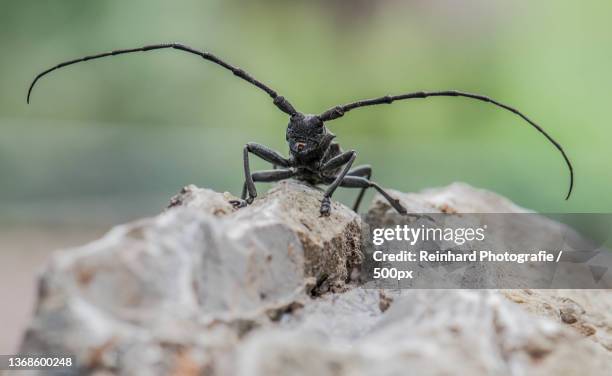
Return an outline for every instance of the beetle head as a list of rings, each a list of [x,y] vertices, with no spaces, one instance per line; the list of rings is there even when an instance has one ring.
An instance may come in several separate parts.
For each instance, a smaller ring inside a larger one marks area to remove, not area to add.
[[[286,139],[289,144],[290,152],[295,156],[301,159],[307,159],[311,157],[315,158],[325,151],[335,136],[326,128],[322,120],[317,115],[306,115],[297,113],[290,118],[286,134]]]

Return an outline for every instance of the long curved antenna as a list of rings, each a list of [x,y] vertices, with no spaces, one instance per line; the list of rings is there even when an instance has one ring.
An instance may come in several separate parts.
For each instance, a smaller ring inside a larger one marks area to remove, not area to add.
[[[42,72],[35,77],[29,88],[27,96],[27,103],[29,103],[31,94],[34,87],[38,80],[47,74],[57,69],[81,62],[97,59],[105,57],[136,52],[144,52],[154,50],[170,48],[197,55],[226,69],[231,71],[234,75],[242,79],[264,91],[274,100],[274,104],[282,111],[292,116],[296,114],[297,112],[285,97],[280,96],[273,89],[254,78],[242,69],[232,66],[214,55],[207,52],[202,52],[181,44],[173,43],[169,44],[156,44],[137,48],[117,50],[109,52],[92,55],[64,62]]]
[[[569,189],[565,200],[569,199],[573,189],[574,179],[573,167],[564,150],[559,143],[555,140],[542,128],[516,109],[485,96],[463,92],[451,90],[447,91],[423,92],[422,91],[393,96],[387,96],[359,101],[339,106],[334,107],[322,113],[319,117],[322,121],[330,121],[342,117],[347,112],[356,108],[384,104],[390,104],[395,101],[400,100],[422,98],[441,96],[460,97],[465,97],[493,104],[511,112],[519,116],[547,138],[559,151],[563,157],[569,169],[570,179]]]

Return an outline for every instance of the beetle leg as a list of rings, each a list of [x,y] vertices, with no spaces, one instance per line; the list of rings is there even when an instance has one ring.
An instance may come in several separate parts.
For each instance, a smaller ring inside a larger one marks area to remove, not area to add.
[[[369,180],[372,175],[372,169],[370,165],[363,165],[355,168],[351,170],[347,173],[347,176],[353,176],[364,177]],[[353,206],[353,210],[356,212],[358,211],[360,204],[367,188],[368,187],[363,187],[365,188],[361,188],[359,195],[357,197]]]
[[[260,171],[249,174],[249,176],[252,182],[274,182],[282,180],[287,179],[295,175],[295,171],[292,169],[277,169],[273,170]],[[252,202],[252,201],[245,200],[247,192],[247,185],[246,181],[243,187],[242,198],[239,200],[231,200],[230,203],[236,208],[241,208],[246,206]]]
[[[327,189],[324,194],[320,210],[321,216],[327,216],[330,214],[331,206],[331,197],[336,189],[340,184],[349,171],[357,155],[355,151],[351,150],[343,153],[331,159],[321,167],[321,171],[332,170],[343,165],[346,165],[340,174],[339,174]]]
[[[245,184],[246,190],[243,188],[242,200],[246,200],[246,204],[251,204],[257,195],[257,193],[253,179],[250,172],[249,153],[252,153],[266,161],[276,166],[286,167],[290,167],[291,163],[290,160],[285,158],[277,152],[263,145],[255,143],[247,143],[243,150],[243,162],[245,177]],[[248,191],[248,197],[245,195]]]
[[[341,185],[342,187],[353,188],[360,188],[364,189],[371,188],[375,188],[389,203],[393,208],[403,215],[407,215],[407,211],[398,200],[389,195],[386,191],[377,184],[363,177],[353,176],[347,176],[342,179]]]

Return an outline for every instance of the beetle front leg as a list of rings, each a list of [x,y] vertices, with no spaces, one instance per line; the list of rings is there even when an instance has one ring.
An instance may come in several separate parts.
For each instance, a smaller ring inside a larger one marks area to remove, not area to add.
[[[249,176],[253,182],[275,182],[287,179],[295,175],[295,171],[292,169],[277,169],[273,170],[268,170],[255,172]],[[241,208],[247,206],[247,201],[244,199],[247,191],[245,182],[242,194],[242,200],[231,200],[230,203],[236,208]]]
[[[327,189],[324,195],[321,203],[320,212],[321,216],[327,216],[330,214],[331,206],[331,197],[336,189],[340,184],[349,171],[357,155],[355,151],[351,150],[338,155],[327,162],[320,168],[322,172],[333,170],[345,164],[345,166],[341,173],[337,175],[335,179]]]
[[[232,200],[231,203],[236,207],[243,207],[252,203],[257,196],[257,193],[253,177],[250,170],[249,153],[251,153],[272,164],[275,166],[290,167],[291,163],[289,159],[285,158],[279,153],[263,145],[255,143],[247,143],[243,150],[243,164],[245,177],[245,181],[241,197],[241,200]],[[279,176],[284,176],[283,174],[279,174]]]

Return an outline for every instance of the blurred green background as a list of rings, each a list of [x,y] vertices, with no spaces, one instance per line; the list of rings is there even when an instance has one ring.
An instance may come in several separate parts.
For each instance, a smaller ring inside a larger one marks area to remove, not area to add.
[[[171,195],[188,183],[239,194],[243,177],[241,163],[242,146],[249,141],[260,142],[286,153],[284,134],[288,118],[274,107],[266,95],[214,65],[176,51],[161,51],[113,57],[60,70],[40,80],[29,106],[25,103],[26,88],[37,72],[65,60],[108,50],[175,41],[212,52],[245,69],[290,99],[302,112],[319,113],[333,105],[370,97],[419,90],[454,89],[485,94],[519,108],[549,131],[566,149],[576,168],[575,194],[565,202],[569,176],[559,153],[540,135],[514,115],[478,102],[453,98],[437,98],[357,110],[329,125],[343,147],[359,150],[358,163],[372,163],[376,182],[405,192],[462,181],[499,192],[523,206],[544,212],[608,212],[612,210],[610,162],[612,129],[609,125],[612,50],[610,22],[612,1],[528,1],[501,2],[479,1],[206,1],[114,0],[96,1],[69,0],[5,2],[0,17],[0,177],[0,222],[7,224],[107,225],[159,212]],[[343,191],[338,198],[347,202],[357,193]],[[266,163],[255,163],[256,168],[266,168]]]

